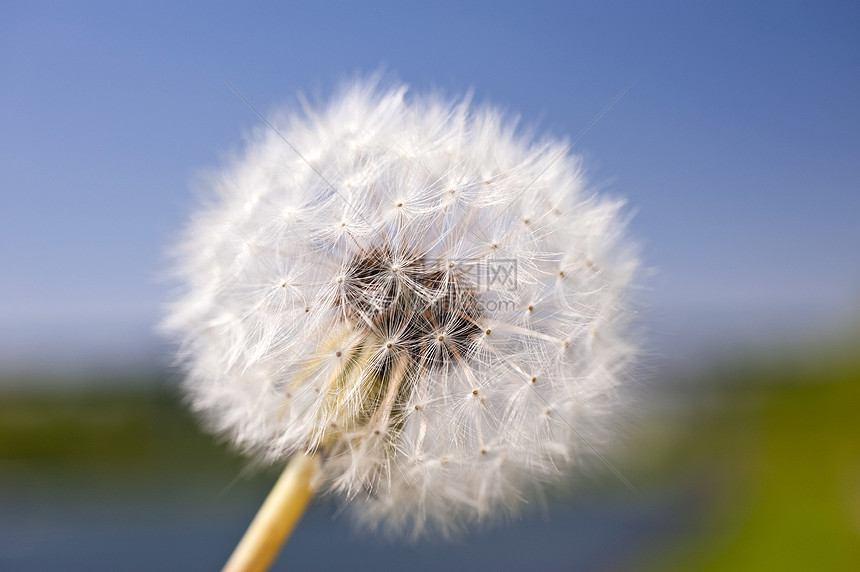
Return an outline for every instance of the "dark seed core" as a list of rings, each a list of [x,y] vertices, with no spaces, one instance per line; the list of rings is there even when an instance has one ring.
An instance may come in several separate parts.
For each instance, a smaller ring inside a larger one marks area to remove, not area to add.
[[[447,263],[401,254],[395,258],[387,248],[377,248],[354,255],[347,265],[337,303],[345,318],[359,327],[364,327],[381,339],[397,339],[399,348],[406,352],[411,363],[419,367],[435,368],[467,359],[474,353],[476,341],[485,330],[479,326],[482,313],[476,299],[477,289],[468,272],[447,268]],[[395,266],[399,272],[390,271]]]

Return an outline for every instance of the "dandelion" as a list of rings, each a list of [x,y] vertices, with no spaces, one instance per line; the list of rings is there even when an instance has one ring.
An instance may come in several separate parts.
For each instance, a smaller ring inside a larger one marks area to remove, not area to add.
[[[433,97],[407,97],[404,86],[385,90],[372,81],[350,85],[325,107],[274,119],[226,169],[211,178],[212,198],[193,218],[177,254],[177,273],[185,289],[172,305],[165,326],[179,339],[189,401],[217,433],[226,434],[241,451],[275,465],[297,456],[287,489],[327,491],[344,499],[361,525],[413,536],[429,533],[446,534],[514,514],[529,497],[565,479],[618,432],[620,411],[618,392],[635,348],[625,337],[629,286],[638,266],[634,250],[623,239],[622,203],[589,192],[579,161],[562,141],[528,139],[496,109]]]

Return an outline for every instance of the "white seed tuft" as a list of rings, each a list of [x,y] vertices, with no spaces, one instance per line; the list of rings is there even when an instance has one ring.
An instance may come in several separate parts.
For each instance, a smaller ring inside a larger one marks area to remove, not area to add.
[[[177,255],[177,274],[185,289],[171,306],[164,326],[179,340],[188,396],[216,432],[227,434],[238,448],[275,464],[302,450],[322,456],[322,489],[339,493],[360,508],[353,512],[361,522],[412,535],[433,531],[445,533],[512,513],[538,488],[565,480],[591,451],[610,443],[620,424],[617,393],[635,349],[625,336],[629,285],[637,270],[636,253],[623,241],[622,203],[588,193],[579,160],[559,141],[535,143],[518,136],[497,110],[429,97],[405,97],[405,87],[384,91],[371,82],[345,88],[326,108],[304,116],[286,116],[274,122],[278,131],[260,130],[243,155],[212,180],[213,199],[193,217]]]

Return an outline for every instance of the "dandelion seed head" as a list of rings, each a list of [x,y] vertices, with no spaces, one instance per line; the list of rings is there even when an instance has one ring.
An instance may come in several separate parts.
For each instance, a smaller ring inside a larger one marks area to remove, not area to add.
[[[195,214],[177,250],[176,272],[183,289],[171,305],[164,326],[178,341],[189,401],[215,432],[226,434],[240,450],[275,464],[302,450],[322,456],[321,488],[359,507],[353,512],[362,524],[416,536],[427,531],[446,533],[515,513],[532,492],[569,478],[590,451],[614,440],[622,413],[617,396],[636,348],[627,337],[629,287],[637,272],[636,251],[625,241],[622,203],[589,192],[579,160],[562,141],[526,139],[496,109],[433,97],[408,96],[403,86],[385,90],[371,81],[350,85],[322,109],[273,121],[277,130],[260,130],[240,156],[211,179],[212,199]]]

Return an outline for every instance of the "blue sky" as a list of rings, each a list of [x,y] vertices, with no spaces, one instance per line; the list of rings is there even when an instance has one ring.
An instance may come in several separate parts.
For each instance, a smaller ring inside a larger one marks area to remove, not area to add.
[[[627,197],[634,213],[631,232],[642,244],[645,263],[655,271],[640,294],[644,325],[659,353],[669,356],[714,345],[813,332],[860,311],[860,12],[857,3],[596,3],[589,7],[558,3],[435,3],[421,6],[402,3],[235,4],[153,3],[133,8],[120,3],[3,2],[0,15],[0,368],[141,363],[169,359],[153,331],[168,287],[157,278],[165,266],[164,251],[192,207],[194,177],[240,146],[243,135],[259,121],[223,82],[226,77],[263,111],[294,103],[298,92],[324,97],[344,78],[380,69],[420,90],[439,88],[454,96],[472,88],[478,101],[489,101],[521,116],[523,123],[560,136],[573,136],[633,78],[637,83],[574,147],[588,158],[591,180],[609,192]]]

